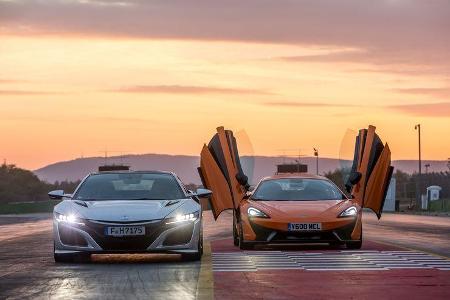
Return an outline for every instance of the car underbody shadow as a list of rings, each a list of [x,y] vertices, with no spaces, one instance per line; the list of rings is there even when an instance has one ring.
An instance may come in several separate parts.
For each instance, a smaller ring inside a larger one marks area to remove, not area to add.
[[[95,264],[141,264],[146,263],[146,264],[169,263],[177,263],[184,262],[179,254],[170,254],[153,253],[149,254],[92,254],[89,262]]]
[[[323,243],[321,244],[281,244],[259,245],[255,245],[254,250],[269,251],[267,250],[278,251],[300,251],[323,250],[339,250],[346,249],[345,245],[343,244],[329,244]]]

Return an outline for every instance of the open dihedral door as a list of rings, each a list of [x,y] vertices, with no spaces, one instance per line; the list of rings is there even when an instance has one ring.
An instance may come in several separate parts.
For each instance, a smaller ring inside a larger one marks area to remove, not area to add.
[[[217,132],[210,141],[208,145],[204,144],[200,157],[200,166],[198,169],[200,177],[205,188],[210,189],[213,193],[210,199],[211,206],[215,220],[219,216],[222,211],[228,209],[237,209],[239,204],[249,187],[247,176],[243,173],[238,152],[236,141],[232,131],[226,130],[222,127],[218,127]]]
[[[362,207],[369,208],[377,214],[378,220],[381,216],[383,206],[392,175],[393,171],[391,164],[391,153],[388,144],[383,145],[383,143],[379,137],[375,132],[375,126],[369,126],[369,128],[360,130],[356,138],[354,158],[350,176],[346,183],[346,188],[353,195],[355,199]]]

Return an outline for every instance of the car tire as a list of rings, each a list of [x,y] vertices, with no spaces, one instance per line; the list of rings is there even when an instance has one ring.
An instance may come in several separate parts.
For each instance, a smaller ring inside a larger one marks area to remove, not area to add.
[[[239,246],[239,236],[237,226],[238,223],[237,220],[236,212],[233,209],[233,242],[234,246]]]
[[[54,261],[57,263],[71,263],[78,262],[85,263],[90,262],[90,254],[82,253],[84,254],[60,254],[54,253]]]
[[[72,254],[60,254],[54,253],[54,261],[57,263],[69,263],[74,262],[74,258]]]
[[[56,253],[55,248],[55,244],[54,247],[54,261],[57,263],[64,263],[83,262],[89,262],[90,260],[90,253],[82,253],[68,254],[70,253],[60,254]]]
[[[185,261],[197,261],[201,260],[203,253],[203,237],[201,234],[199,239],[198,246],[198,251],[194,253],[186,253],[182,254],[182,260]]]
[[[353,249],[358,250],[356,249],[361,249],[362,245],[362,227],[361,230],[361,234],[359,240],[355,241],[347,242],[346,245],[347,249]]]
[[[252,250],[254,248],[253,245],[248,243],[244,241],[243,234],[242,224],[240,224],[239,229],[239,238],[238,236],[239,248],[242,250]]]
[[[335,242],[330,242],[329,244],[330,248],[336,249],[340,247],[342,244],[343,243]]]

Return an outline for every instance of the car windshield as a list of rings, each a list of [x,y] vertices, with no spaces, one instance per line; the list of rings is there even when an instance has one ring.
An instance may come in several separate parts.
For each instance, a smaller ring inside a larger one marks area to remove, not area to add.
[[[298,178],[290,178],[286,179],[274,179],[266,180],[261,182],[252,196],[251,199],[255,200],[274,201],[303,201],[326,200],[339,200],[346,199],[345,195],[330,181],[322,179]]]
[[[185,197],[183,192],[179,184],[173,175],[169,174],[155,173],[110,173],[106,174],[97,174],[89,176],[81,185],[74,196],[74,199],[87,201],[92,200],[168,200],[181,199]]]

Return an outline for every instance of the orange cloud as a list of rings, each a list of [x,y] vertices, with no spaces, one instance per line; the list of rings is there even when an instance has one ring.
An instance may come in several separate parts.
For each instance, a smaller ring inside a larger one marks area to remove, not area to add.
[[[0,90],[0,95],[19,96],[24,95],[22,96],[33,95],[53,95],[64,94],[61,92],[49,92],[45,91],[25,90]]]
[[[399,88],[397,89],[393,89],[393,91],[400,93],[416,95],[427,95],[445,98],[450,98],[450,88]]]
[[[398,105],[388,106],[392,109],[400,112],[417,116],[430,117],[450,117],[450,102],[439,102],[441,103],[419,104],[402,105]]]
[[[153,93],[176,94],[248,94],[269,95],[273,95],[273,93],[267,91],[250,89],[236,88],[215,87],[209,86],[193,86],[171,85],[134,85],[136,86],[125,87],[114,90],[112,90],[113,92],[124,93],[141,93],[145,94],[147,93],[151,94]]]
[[[310,102],[266,102],[261,104],[268,106],[294,107],[354,107],[358,105],[346,104],[338,104],[330,103]]]

